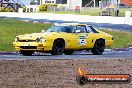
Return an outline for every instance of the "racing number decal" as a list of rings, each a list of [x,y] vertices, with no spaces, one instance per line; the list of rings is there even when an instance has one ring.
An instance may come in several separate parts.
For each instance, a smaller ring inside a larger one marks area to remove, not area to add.
[[[78,45],[81,46],[82,45],[86,45],[86,36],[79,36],[78,39]]]

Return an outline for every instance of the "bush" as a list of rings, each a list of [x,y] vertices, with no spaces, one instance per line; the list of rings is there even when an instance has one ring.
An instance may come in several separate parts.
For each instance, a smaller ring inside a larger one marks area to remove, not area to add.
[[[44,4],[40,6],[39,7],[39,11],[47,11],[47,7],[57,7],[59,5],[55,4]]]
[[[39,6],[39,11],[47,11],[47,4],[42,4],[44,5]]]

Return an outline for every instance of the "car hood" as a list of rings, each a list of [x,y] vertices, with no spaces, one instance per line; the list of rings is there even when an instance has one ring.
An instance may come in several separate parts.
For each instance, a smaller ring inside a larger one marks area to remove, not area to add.
[[[60,33],[52,32],[48,32],[44,33],[38,33],[26,34],[17,36],[19,37],[19,40],[36,40],[38,38],[45,37],[43,38],[49,37],[53,37],[51,36],[56,35]]]

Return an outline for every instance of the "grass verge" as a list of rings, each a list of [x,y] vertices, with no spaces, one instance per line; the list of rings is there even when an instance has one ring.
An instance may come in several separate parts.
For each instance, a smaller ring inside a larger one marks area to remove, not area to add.
[[[113,35],[114,39],[113,45],[108,48],[124,48],[131,47],[132,45],[132,33],[124,32],[117,31],[113,30],[101,30],[103,31],[112,35]]]
[[[45,30],[51,26],[50,24],[38,24],[40,23],[35,24],[28,22],[19,21],[12,19],[0,19],[0,51],[15,51],[14,46],[13,48],[12,42],[14,41],[14,37],[18,35],[26,34],[31,33],[39,32],[43,29],[45,29]],[[117,31],[114,31],[102,30],[108,33],[113,35],[114,37],[114,42],[112,46],[109,48],[114,48],[127,47],[132,45],[132,33],[121,32]]]

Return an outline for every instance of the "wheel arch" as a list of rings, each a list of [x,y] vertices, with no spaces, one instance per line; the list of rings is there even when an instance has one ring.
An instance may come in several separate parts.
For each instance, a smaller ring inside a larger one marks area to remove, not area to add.
[[[62,55],[64,53],[64,49],[65,49],[65,42],[64,39],[60,38],[55,39],[53,43],[52,50],[51,53],[52,55]],[[58,44],[57,46],[55,44],[56,44],[57,41],[61,42],[61,45]],[[62,44],[62,43],[64,43]],[[54,46],[55,45],[55,46]]]
[[[65,40],[62,38],[58,38],[54,40],[53,45],[55,41],[60,40],[64,42],[64,47],[65,45]]]
[[[104,47],[105,45],[105,39],[101,38],[98,39],[97,38],[95,42],[99,40],[102,40],[104,43]]]

